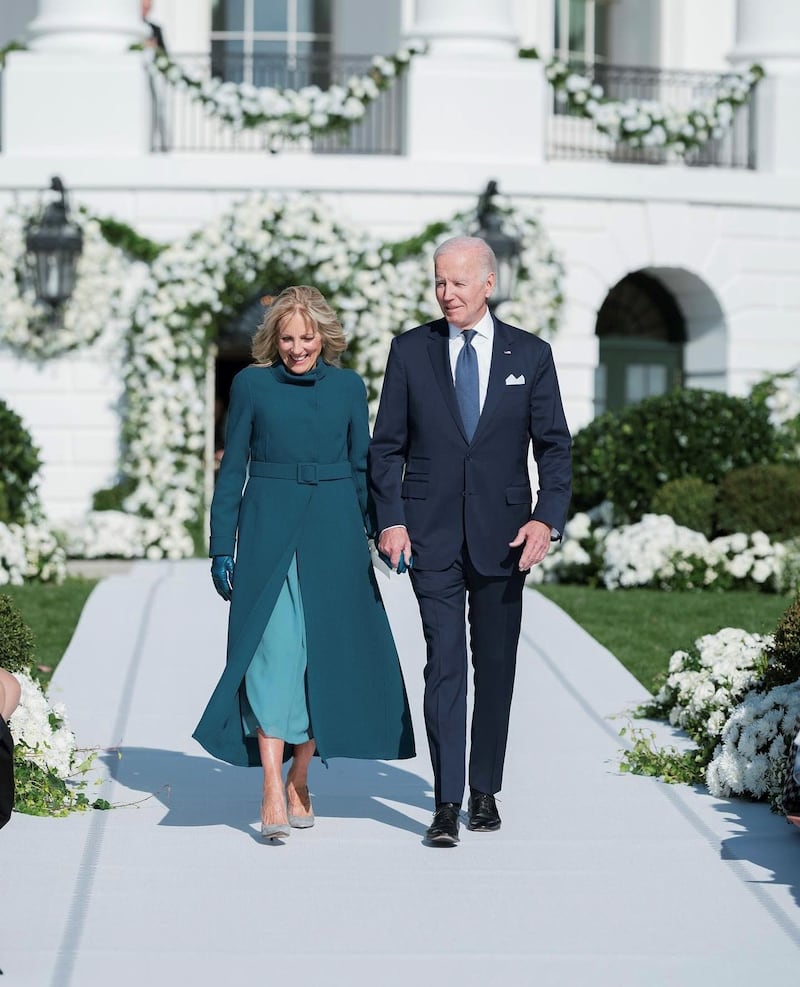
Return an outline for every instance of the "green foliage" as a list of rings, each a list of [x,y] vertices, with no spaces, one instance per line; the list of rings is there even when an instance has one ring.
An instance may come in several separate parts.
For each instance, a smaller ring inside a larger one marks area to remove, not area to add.
[[[34,661],[33,635],[30,629],[24,621],[20,612],[9,595],[4,594],[0,596],[0,666],[12,673],[29,671]]]
[[[774,643],[766,650],[767,668],[759,687],[759,691],[766,692],[776,686],[789,684],[800,681],[800,596],[798,596],[784,613],[774,633]]]
[[[24,519],[26,505],[30,504],[35,496],[36,486],[34,480],[41,466],[39,453],[21,418],[0,398],[0,485],[5,503],[4,513],[0,513],[0,521],[21,523]]]
[[[418,235],[386,245],[386,249],[390,252],[392,262],[397,263],[410,257],[414,257],[420,254],[424,246],[439,239],[441,235],[451,227],[451,223],[438,221],[430,224]]]
[[[86,601],[97,581],[82,578],[70,577],[60,584],[28,582],[20,586],[6,586],[5,591],[19,610],[25,623],[32,631],[35,644],[35,665],[31,674],[44,686],[66,651]]]
[[[12,41],[0,49],[0,69],[4,66],[7,55],[12,52],[26,50],[26,46],[24,43],[14,40]]]
[[[14,756],[14,770],[15,790],[14,811],[37,816],[63,817],[73,812],[91,809],[106,810],[113,806],[105,799],[90,800],[85,793],[88,783],[85,777],[96,757],[96,752],[92,752],[75,770],[78,778],[65,781],[56,774],[27,759],[24,744],[15,745]]]
[[[702,749],[694,748],[681,752],[672,747],[657,748],[655,736],[652,732],[629,726],[620,730],[620,736],[629,736],[633,746],[624,753],[619,769],[623,772],[659,778],[668,783],[698,784],[704,782],[706,765],[710,757]]]
[[[142,236],[127,224],[111,218],[97,218],[103,236],[108,243],[121,249],[132,258],[149,264],[153,262],[167,246]]]
[[[618,411],[606,412],[575,435],[573,446],[573,510],[587,510],[608,499],[614,503],[616,519],[621,522],[635,522],[651,510],[654,493],[669,480],[692,476],[715,486],[730,469],[758,463],[774,462],[778,454],[777,442],[766,408],[743,399],[713,391],[686,389],[650,398]]]
[[[668,481],[653,494],[651,508],[654,513],[670,515],[677,524],[702,533],[710,539],[714,528],[714,512],[716,489],[713,484],[693,476],[687,476]]]
[[[777,540],[786,540],[800,535],[800,466],[783,463],[764,463],[733,470],[722,478],[717,492],[717,527],[720,532],[727,533],[763,531]]]
[[[92,497],[92,509],[96,511],[106,511],[111,510],[122,511],[124,502],[135,490],[135,482],[128,478],[124,478],[113,486],[95,491]]]
[[[749,398],[755,403],[764,407],[769,411],[768,403],[779,391],[783,383],[790,382],[800,374],[800,366],[783,373],[770,374],[753,386]],[[800,453],[800,414],[783,422],[776,427],[777,438],[781,451],[780,458],[790,462],[796,462]]]

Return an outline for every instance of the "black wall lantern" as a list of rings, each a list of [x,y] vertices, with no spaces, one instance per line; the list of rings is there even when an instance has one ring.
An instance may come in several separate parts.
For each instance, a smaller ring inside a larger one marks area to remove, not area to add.
[[[496,180],[490,180],[478,200],[477,217],[479,228],[476,235],[485,240],[493,250],[497,260],[496,283],[494,291],[488,302],[489,307],[493,310],[502,303],[513,297],[520,261],[521,242],[518,238],[503,232],[503,216],[493,200],[498,193],[498,186]]]
[[[31,222],[26,232],[26,246],[29,265],[37,299],[55,310],[70,297],[75,284],[77,264],[82,250],[83,238],[81,229],[69,219],[66,191],[61,178],[55,177],[51,181],[51,190],[59,193],[59,198],[47,204],[39,220]]]

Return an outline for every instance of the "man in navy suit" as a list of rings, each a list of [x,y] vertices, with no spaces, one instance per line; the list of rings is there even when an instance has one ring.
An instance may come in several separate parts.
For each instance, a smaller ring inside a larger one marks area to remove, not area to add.
[[[420,610],[427,648],[424,712],[435,783],[435,813],[425,839],[430,846],[454,846],[458,840],[459,814],[466,784],[467,653],[465,607],[467,601],[474,683],[469,770],[468,829],[485,832],[498,830],[501,823],[494,796],[501,788],[526,572],[542,560],[564,528],[571,491],[571,439],[564,415],[550,346],[534,335],[496,320],[486,305],[495,285],[496,260],[490,246],[477,237],[457,237],[440,244],[434,256],[436,298],[445,318],[400,334],[392,341],[370,453],[369,480],[377,516],[378,548],[394,568],[413,558],[410,575]],[[540,486],[534,507],[527,458],[532,442]]]

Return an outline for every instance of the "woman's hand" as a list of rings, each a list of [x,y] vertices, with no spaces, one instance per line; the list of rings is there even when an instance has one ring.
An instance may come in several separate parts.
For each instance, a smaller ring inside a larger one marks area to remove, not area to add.
[[[233,557],[226,555],[218,555],[213,557],[211,567],[212,580],[215,588],[219,595],[225,600],[229,602],[231,598],[233,585],[234,563]]]

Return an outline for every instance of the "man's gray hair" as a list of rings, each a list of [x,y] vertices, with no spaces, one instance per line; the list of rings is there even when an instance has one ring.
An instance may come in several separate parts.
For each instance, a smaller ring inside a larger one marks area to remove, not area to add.
[[[434,253],[434,263],[442,254],[474,252],[478,254],[482,269],[482,275],[487,278],[490,273],[496,273],[497,267],[496,257],[493,250],[486,241],[479,237],[475,236],[460,235],[444,241],[437,247]]]

